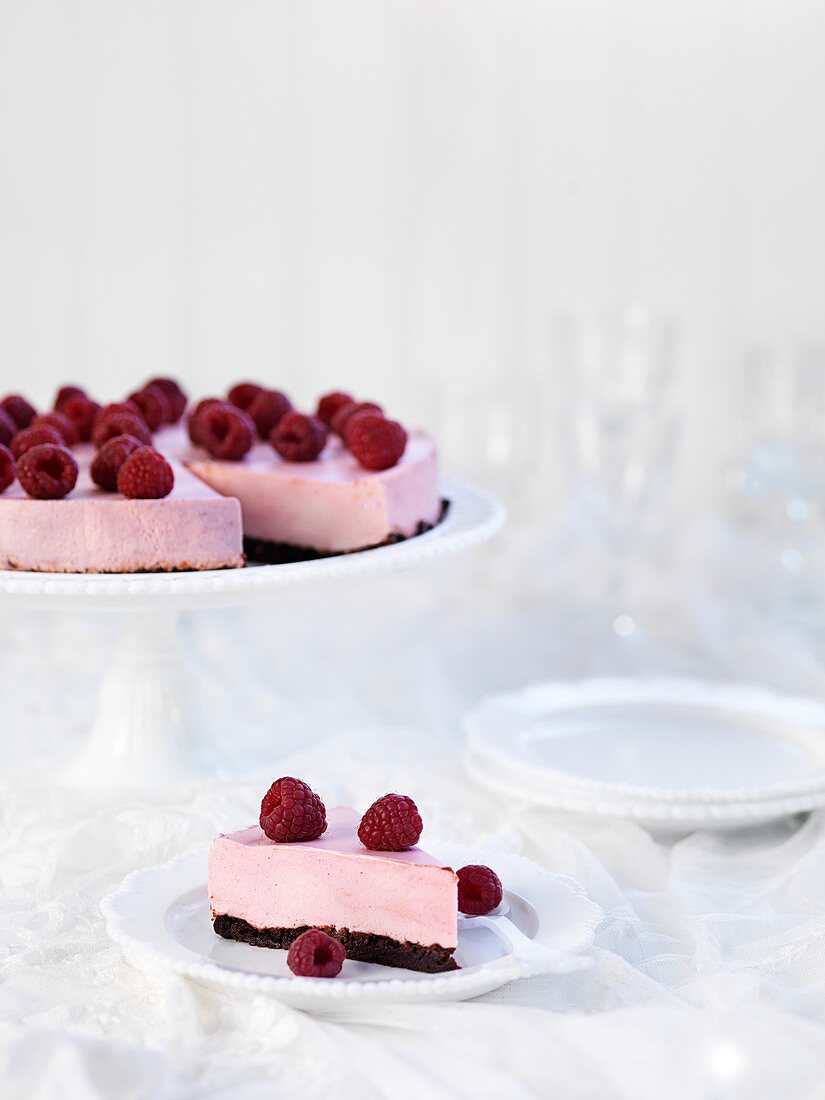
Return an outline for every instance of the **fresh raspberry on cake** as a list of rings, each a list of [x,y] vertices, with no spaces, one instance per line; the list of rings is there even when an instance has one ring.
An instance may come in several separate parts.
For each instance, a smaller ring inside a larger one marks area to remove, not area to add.
[[[495,872],[485,865],[467,865],[458,870],[458,907],[461,912],[468,915],[485,915],[498,907],[503,895],[501,883]]]
[[[74,426],[78,434],[80,441],[86,442],[90,441],[96,418],[101,408],[99,404],[83,395],[76,395],[70,397],[64,402],[60,411]]]
[[[192,443],[200,446],[204,445],[202,439],[199,421],[199,417],[203,411],[213,405],[225,404],[222,399],[213,397],[201,399],[190,413],[187,419],[187,432]]]
[[[355,403],[353,398],[349,394],[339,391],[335,391],[324,395],[319,399],[316,412],[317,417],[329,427],[335,414],[341,406],[351,403]]]
[[[374,402],[352,402],[348,404],[342,404],[332,418],[331,428],[340,438],[344,439],[348,422],[353,415],[367,411],[382,414],[384,410]]]
[[[11,452],[7,447],[0,444],[0,493],[4,492],[14,482],[16,475],[16,464],[13,456]]]
[[[420,838],[423,828],[423,823],[415,803],[407,796],[394,793],[388,793],[375,801],[362,817],[358,830],[358,836],[361,842],[366,848],[376,851],[402,851],[415,846]]]
[[[148,385],[143,389],[130,394],[128,400],[137,406],[144,421],[151,432],[156,432],[165,423],[170,422],[172,414],[171,405],[164,392],[157,386]]]
[[[79,434],[74,424],[62,413],[54,411],[37,415],[31,423],[30,428],[41,426],[51,426],[61,435],[67,446],[74,447],[79,441]]]
[[[138,439],[129,435],[122,435],[113,438],[103,445],[92,460],[89,471],[92,481],[101,489],[108,492],[118,492],[118,475],[122,466],[130,455],[143,445]]]
[[[69,450],[63,446],[52,444],[42,444],[34,447],[24,453],[17,466],[17,475],[21,486],[30,497],[41,499],[60,499],[68,495],[76,484],[78,473],[77,463]]]
[[[340,942],[319,929],[311,929],[298,937],[290,947],[287,956],[287,965],[295,975],[310,977],[333,978],[341,971],[345,957],[345,949]]]
[[[255,424],[260,439],[266,441],[272,431],[278,424],[292,409],[291,401],[281,391],[263,389],[254,397],[247,410],[248,414]]]
[[[11,394],[2,399],[0,406],[11,418],[19,429],[27,428],[36,415],[36,410],[25,398],[18,394]]]
[[[12,440],[19,430],[15,421],[2,409],[0,409],[0,445],[7,447],[10,445]]]
[[[129,399],[123,401],[110,403],[99,409],[95,423],[95,427],[105,419],[114,414],[127,413],[135,416],[142,420],[142,415],[139,408]]]
[[[110,412],[104,416],[98,416],[92,434],[92,443],[98,449],[111,439],[121,435],[131,435],[140,440],[142,444],[147,445],[151,444],[151,433],[142,418],[137,415],[127,412]]]
[[[131,499],[161,499],[169,495],[174,487],[174,473],[169,463],[162,454],[150,446],[141,446],[128,456],[120,468],[117,479],[117,488],[122,495]]]
[[[196,422],[200,445],[204,446],[215,458],[231,461],[238,461],[246,455],[253,445],[255,433],[254,423],[244,411],[230,403],[223,402],[209,405],[198,414]]]
[[[287,461],[296,462],[306,462],[315,460],[323,450],[328,438],[328,429],[317,417],[293,412],[283,418],[270,435],[269,440],[274,449]]]
[[[56,429],[47,425],[33,426],[18,432],[11,443],[11,449],[15,459],[19,461],[26,452],[32,448],[44,444],[52,444],[65,447],[66,441]]]
[[[87,397],[86,393],[81,387],[74,385],[63,385],[57,392],[53,405],[54,411],[63,412],[68,401],[75,397]]]
[[[260,827],[268,838],[277,842],[310,841],[319,838],[326,829],[326,811],[323,801],[306,783],[293,777],[282,777],[273,783],[262,800],[260,814]]]
[[[370,470],[384,470],[396,465],[405,452],[407,441],[407,433],[400,423],[385,418],[379,414],[364,412],[351,417],[346,430],[346,443],[350,451],[360,464]]]
[[[256,383],[245,381],[237,383],[230,388],[227,395],[228,402],[244,411],[248,411],[250,405],[263,387]]]
[[[170,412],[169,424],[177,423],[181,418],[186,408],[188,400],[187,395],[176,380],[170,377],[156,377],[149,380],[143,388],[155,387],[161,390],[165,395],[169,404]]]

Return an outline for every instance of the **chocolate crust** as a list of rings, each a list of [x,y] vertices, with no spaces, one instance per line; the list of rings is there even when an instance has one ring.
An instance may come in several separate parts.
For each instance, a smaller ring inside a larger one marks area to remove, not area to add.
[[[380,543],[345,551],[327,551],[244,536],[243,545],[248,562],[262,564],[284,564],[346,555],[402,542],[431,530],[443,521],[449,509],[449,501],[442,500],[441,514],[435,524],[420,521],[413,535],[407,536],[392,534]]]
[[[319,928],[344,945],[347,958],[428,973],[436,973],[460,969],[452,958],[453,950],[437,945],[428,946],[374,934],[322,926]],[[262,947],[286,949],[302,934],[314,926],[303,926],[296,928],[258,928],[239,918],[224,914],[215,916],[213,926],[216,933],[222,937]]]

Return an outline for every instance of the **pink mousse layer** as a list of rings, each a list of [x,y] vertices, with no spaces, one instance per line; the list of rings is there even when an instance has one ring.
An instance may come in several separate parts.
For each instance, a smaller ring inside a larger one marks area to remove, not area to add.
[[[344,552],[379,545],[394,535],[409,537],[415,534],[420,523],[434,525],[440,517],[441,505],[438,488],[436,447],[425,433],[411,432],[403,458],[396,466],[384,471],[369,471],[363,468],[336,437],[331,437],[322,455],[314,462],[294,463],[281,459],[268,444],[257,444],[242,462],[227,462],[210,459],[204,451],[193,447],[180,453],[180,459],[218,493],[238,498],[242,507],[244,532],[248,537],[313,549],[322,552]]]
[[[63,500],[37,500],[29,498],[16,481],[0,498],[0,569],[69,573],[123,573],[143,571],[237,567],[243,566],[241,516],[238,502],[215,493],[183,466],[171,459],[176,481],[169,497],[158,500],[129,500],[116,493],[103,493],[90,479],[88,468],[95,451],[89,446],[79,446],[74,453],[80,469],[76,488]]]
[[[213,914],[240,918],[257,928],[293,928],[305,926],[329,926],[385,936],[404,942],[455,948],[457,941],[457,876],[417,847],[404,852],[370,852],[362,846],[356,834],[361,815],[351,808],[337,808],[328,813],[328,830],[317,841],[279,844],[269,840],[257,826],[218,837],[211,846],[208,869],[208,886]]]

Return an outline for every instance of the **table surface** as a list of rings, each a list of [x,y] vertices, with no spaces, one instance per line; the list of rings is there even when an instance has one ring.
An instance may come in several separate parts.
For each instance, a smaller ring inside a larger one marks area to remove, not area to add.
[[[825,676],[816,641],[768,616],[753,602],[753,578],[741,576],[742,547],[730,533],[706,526],[685,534],[682,555],[657,572],[640,562],[630,584],[639,629],[628,639],[612,635],[590,580],[600,568],[597,554],[568,556],[543,533],[512,533],[484,550],[403,576],[358,583],[332,600],[322,592],[285,594],[275,608],[201,612],[185,620],[191,661],[214,671],[208,704],[223,721],[222,746],[235,760],[237,778],[146,795],[68,792],[50,783],[50,768],[80,742],[90,719],[93,691],[115,627],[109,616],[21,613],[0,623],[0,680],[6,765],[0,778],[0,1072],[6,1097],[400,1097],[765,1097],[821,1095],[825,1049],[825,816],[730,834],[697,833],[670,843],[628,823],[572,817],[497,799],[469,782],[462,771],[460,714],[484,693],[547,677],[657,672],[749,680],[801,693],[825,696]],[[279,774],[301,774],[331,802],[364,806],[388,789],[413,794],[432,833],[522,853],[581,882],[606,913],[595,942],[595,967],[585,974],[519,982],[467,1004],[360,1010],[357,1015],[327,1020],[290,1009],[269,998],[214,989],[131,967],[105,933],[98,902],[132,869],[159,863],[255,816],[262,791]]]

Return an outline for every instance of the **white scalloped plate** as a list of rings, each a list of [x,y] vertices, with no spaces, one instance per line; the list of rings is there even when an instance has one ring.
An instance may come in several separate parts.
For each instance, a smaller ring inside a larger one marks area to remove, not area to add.
[[[516,798],[575,812],[625,817],[652,825],[738,827],[810,810],[825,805],[825,703],[783,695],[756,687],[675,679],[639,680],[602,679],[534,685],[512,693],[487,698],[464,719],[468,737],[467,766],[474,778]]]
[[[147,970],[171,971],[190,978],[239,989],[267,993],[292,1006],[315,1011],[341,1011],[366,1003],[416,1003],[465,1000],[486,993],[520,977],[537,974],[535,963],[508,949],[495,933],[485,928],[460,929],[456,957],[462,969],[444,974],[430,975],[347,960],[340,975],[333,980],[295,977],[286,968],[286,952],[224,940],[213,933],[205,883],[206,851],[202,850],[165,865],[129,875],[118,890],[106,897],[101,905],[109,933],[133,962]],[[482,861],[494,866],[504,883],[515,924],[535,941],[560,952],[543,969],[543,973],[568,973],[582,968],[589,961],[576,956],[590,947],[603,912],[573,880],[547,872],[522,856],[479,852],[454,844],[429,844],[428,849],[453,867]]]
[[[5,602],[51,607],[64,606],[124,610],[155,606],[161,601],[165,608],[222,606],[257,600],[263,592],[285,585],[390,572],[462,550],[483,542],[495,535],[505,523],[506,513],[502,504],[488,491],[457,478],[443,478],[440,491],[450,505],[444,520],[430,531],[398,543],[377,548],[308,561],[271,565],[250,565],[245,568],[171,573],[123,574],[52,574],[18,571],[0,571],[0,597]]]

